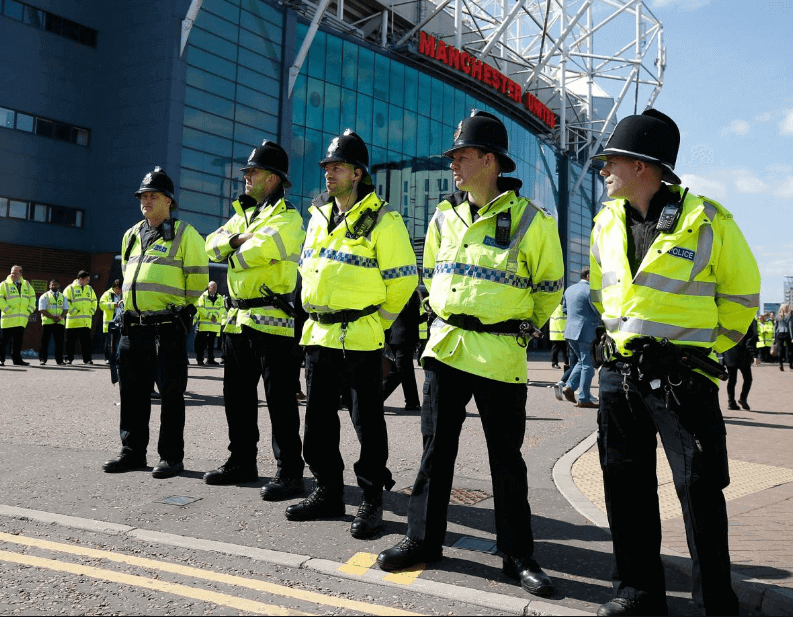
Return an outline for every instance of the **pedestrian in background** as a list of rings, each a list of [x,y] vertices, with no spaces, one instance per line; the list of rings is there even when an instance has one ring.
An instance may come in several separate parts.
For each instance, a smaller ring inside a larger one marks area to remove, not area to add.
[[[784,363],[786,356],[791,370],[793,370],[793,350],[791,350],[791,344],[793,344],[793,320],[791,317],[791,306],[786,303],[781,305],[777,313],[777,317],[775,325],[775,336],[774,343],[776,347],[780,371],[784,371]]]
[[[748,397],[753,381],[751,365],[759,366],[757,343],[758,336],[757,331],[757,323],[753,319],[747,332],[738,344],[723,353],[723,362],[727,369],[729,374],[727,385],[728,403],[728,410],[736,410],[740,409],[749,410]],[[743,382],[739,400],[736,403],[735,394],[738,370],[742,373]]]
[[[68,302],[68,309],[66,323],[66,335],[65,362],[71,365],[74,359],[76,342],[79,338],[83,364],[92,365],[92,343],[91,330],[93,314],[97,311],[98,302],[96,294],[90,284],[90,275],[86,270],[81,270],[74,281],[65,289],[64,294]]]
[[[457,191],[439,203],[428,227],[423,256],[424,280],[429,292],[429,304],[435,315],[423,360],[426,377],[421,422],[423,454],[409,502],[406,535],[397,545],[380,553],[376,561],[382,570],[393,571],[441,559],[459,441],[469,401],[475,399],[485,436],[494,496],[497,546],[503,555],[503,573],[519,582],[523,589],[541,597],[553,594],[553,584],[535,559],[531,512],[528,500],[527,468],[521,452],[526,428],[527,376],[526,350],[532,326],[543,327],[561,298],[564,270],[561,246],[556,224],[550,213],[519,194],[522,180],[500,175],[517,169],[509,153],[508,132],[502,121],[490,113],[475,110],[458,125],[451,148],[447,152]]]
[[[99,306],[102,311],[103,317],[104,350],[105,360],[108,364],[114,363],[120,337],[120,315],[123,311],[122,284],[121,279],[115,279],[111,287],[103,293],[99,300]]]
[[[224,298],[217,293],[217,285],[216,281],[210,281],[207,289],[202,295],[196,305],[197,310],[196,319],[196,332],[193,346],[196,357],[196,365],[203,365],[205,350],[207,358],[206,365],[218,365],[214,356],[216,338],[220,333],[225,313]]]
[[[345,514],[343,471],[344,461],[341,454],[339,410],[345,372],[350,378],[351,399],[348,410],[360,444],[360,455],[353,468],[364,495],[349,531],[354,538],[369,538],[382,527],[382,493],[394,485],[388,462],[388,437],[382,399],[382,359],[385,331],[392,325],[418,283],[415,256],[403,218],[377,196],[368,170],[370,153],[358,134],[348,129],[332,140],[320,165],[324,172],[326,190],[314,199],[300,265],[303,307],[309,312],[301,341],[306,348],[307,395],[304,434],[304,456],[316,480],[315,490],[305,499],[285,509],[288,520],[305,521]]]
[[[652,108],[620,120],[602,153],[592,158],[606,162],[601,171],[609,198],[595,218],[590,247],[591,295],[607,330],[596,351],[603,363],[599,375],[598,447],[614,554],[612,577],[614,597],[598,609],[599,616],[668,614],[661,550],[661,530],[656,463],[658,433],[671,468],[673,481],[681,505],[692,564],[692,596],[702,614],[737,615],[739,606],[731,581],[727,510],[723,490],[729,483],[725,425],[719,405],[717,378],[725,373],[712,352],[722,353],[738,343],[756,314],[759,302],[760,276],[754,256],[732,215],[720,204],[687,191],[674,171],[681,135],[672,119]],[[696,358],[699,371],[692,370],[690,358]]]
[[[560,353],[563,359],[563,369],[565,373],[569,367],[568,345],[564,335],[567,317],[563,303],[560,303],[551,316],[549,323],[549,338],[552,343],[551,354],[552,368],[560,368],[558,361]]]
[[[285,190],[292,186],[288,177],[289,161],[287,153],[276,142],[264,140],[260,146],[253,149],[244,167],[245,193],[232,203],[233,215],[227,223],[208,236],[205,249],[212,262],[228,260],[227,282],[230,295],[224,333],[225,354],[223,386],[225,414],[227,418],[230,456],[224,464],[204,476],[205,483],[227,485],[257,480],[259,381],[263,380],[272,433],[271,442],[277,469],[260,493],[263,500],[272,501],[287,499],[303,492],[303,461],[299,411],[294,389],[297,349],[294,334],[294,310],[290,302],[296,283],[299,254],[305,234],[300,213],[285,199]]]
[[[416,411],[421,409],[414,368],[414,356],[419,337],[420,300],[418,289],[412,295],[390,329],[388,343],[394,356],[395,368],[383,379],[383,402],[396,390],[401,383],[405,402],[404,409],[408,411]]]
[[[45,365],[48,359],[50,339],[54,341],[54,355],[56,364],[63,365],[63,355],[65,328],[65,321],[68,309],[68,302],[61,291],[59,283],[55,278],[49,281],[49,290],[40,296],[38,303],[38,308],[42,318],[42,335],[39,354],[39,365]]]
[[[195,305],[208,283],[208,261],[204,248],[204,240],[192,226],[175,218],[172,213],[176,206],[173,181],[159,166],[145,176],[136,194],[144,220],[125,231],[122,241],[123,304],[122,331],[118,353],[118,370],[120,401],[120,434],[122,449],[118,457],[104,463],[103,468],[106,473],[124,472],[146,467],[152,392],[156,381],[160,394],[160,429],[157,447],[160,461],[152,470],[153,478],[170,478],[184,470],[185,394],[188,378],[186,341],[195,311]]]
[[[592,303],[589,283],[590,267],[585,267],[581,270],[579,282],[569,287],[564,294],[564,303],[567,320],[564,333],[567,342],[576,360],[566,382],[557,384],[565,398],[582,408],[598,408],[598,402],[590,393],[591,382],[595,372],[591,355],[591,345],[595,338],[595,333],[600,321],[600,315]],[[575,397],[575,390],[580,387],[577,403]]]
[[[36,309],[36,300],[35,291],[30,283],[23,278],[23,269],[15,264],[6,280],[0,286],[0,329],[2,333],[0,337],[0,365],[4,365],[7,344],[11,341],[11,356],[14,365],[21,366],[30,365],[21,357],[23,335],[29,321],[29,317]]]

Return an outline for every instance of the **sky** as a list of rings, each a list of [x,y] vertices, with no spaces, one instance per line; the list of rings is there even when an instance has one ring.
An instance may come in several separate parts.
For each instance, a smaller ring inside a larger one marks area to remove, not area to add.
[[[681,0],[650,0],[646,3],[663,25],[667,60],[663,88],[653,106],[674,119],[681,131],[681,144],[675,170],[692,193],[713,198],[731,212],[744,234],[757,260],[762,278],[760,303],[783,302],[783,283],[785,276],[793,276],[793,48],[790,44],[793,25],[793,1]],[[621,108],[619,118],[627,115]]]

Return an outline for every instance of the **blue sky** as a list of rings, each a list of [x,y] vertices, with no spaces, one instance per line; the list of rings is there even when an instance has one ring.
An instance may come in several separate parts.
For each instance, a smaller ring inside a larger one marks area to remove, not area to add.
[[[675,170],[692,192],[710,197],[722,203],[734,216],[753,250],[762,274],[761,302],[782,302],[784,276],[793,276],[793,49],[790,44],[793,27],[793,1],[743,2],[732,0],[650,0],[649,7],[663,24],[667,59],[663,90],[653,106],[674,118],[681,130],[681,145]],[[633,111],[620,109],[620,118]]]

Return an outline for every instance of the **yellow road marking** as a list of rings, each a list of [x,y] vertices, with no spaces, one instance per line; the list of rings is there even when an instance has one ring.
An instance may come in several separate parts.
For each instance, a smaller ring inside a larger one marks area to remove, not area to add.
[[[341,565],[338,569],[339,571],[358,576],[361,576],[373,566],[377,558],[376,554],[362,552],[358,552],[345,564]]]
[[[168,572],[180,575],[247,588],[272,594],[329,606],[348,609],[372,615],[398,615],[409,616],[418,614],[393,608],[341,598],[329,597],[318,593],[296,589],[259,580],[224,574],[176,564],[123,554],[22,536],[12,535],[0,531],[0,541],[101,559]]]
[[[231,595],[134,575],[131,575],[93,567],[47,559],[0,550],[0,560],[40,568],[70,573],[121,584],[130,585],[181,596],[196,600],[230,607],[238,610],[265,615],[311,615],[307,613],[291,610],[275,605],[239,598]]]
[[[425,569],[427,564],[421,563],[409,568],[385,576],[383,580],[405,585],[410,585]]]

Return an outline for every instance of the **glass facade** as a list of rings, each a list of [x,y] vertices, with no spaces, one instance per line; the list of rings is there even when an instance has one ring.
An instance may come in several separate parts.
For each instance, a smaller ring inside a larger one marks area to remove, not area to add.
[[[230,202],[244,187],[239,169],[246,161],[252,149],[264,139],[277,140],[280,108],[283,16],[281,11],[257,0],[205,0],[191,31],[185,57],[187,66],[180,185],[180,216],[206,235],[225,223],[229,216]]]
[[[180,183],[180,216],[206,236],[228,220],[231,200],[244,189],[239,168],[263,138],[278,140],[280,126],[291,127],[290,162],[291,187],[288,197],[305,218],[312,199],[324,189],[324,179],[319,164],[332,138],[348,128],[355,130],[369,147],[371,172],[378,194],[402,214],[412,239],[422,239],[439,199],[454,190],[449,162],[441,153],[451,145],[457,124],[475,108],[491,111],[504,120],[510,136],[510,153],[518,168],[512,175],[524,181],[521,193],[540,203],[556,217],[560,191],[555,151],[528,130],[481,99],[379,52],[378,48],[320,30],[315,37],[295,83],[291,99],[292,118],[281,117],[280,96],[282,90],[284,9],[258,0],[205,0],[191,31],[186,52],[186,85]],[[576,281],[581,267],[588,262],[588,240],[591,229],[593,190],[600,195],[600,182],[587,178],[570,203],[568,221],[568,282]],[[294,49],[299,49],[309,28],[298,22]],[[571,183],[578,177],[581,167],[571,162],[569,175]]]
[[[441,155],[451,144],[457,123],[475,108],[493,112],[504,120],[510,134],[510,152],[517,165],[514,175],[524,181],[522,193],[535,199],[552,211],[556,211],[554,179],[555,170],[542,161],[556,165],[552,149],[540,143],[534,135],[484,102],[446,83],[354,42],[320,31],[316,36],[295,85],[292,97],[293,101],[290,200],[304,212],[314,197],[325,188],[319,164],[332,138],[348,128],[355,130],[370,147],[370,169],[378,194],[402,214],[412,238],[422,238],[438,200],[454,190],[448,159]],[[302,43],[308,28],[300,23],[297,32],[297,45]]]
[[[589,266],[589,248],[594,215],[593,206],[594,201],[602,191],[602,182],[599,178],[594,180],[591,172],[582,182],[576,194],[570,197],[568,213],[567,248],[566,278],[569,285],[580,280],[580,272],[583,266]],[[583,169],[580,164],[570,162],[570,190]]]

